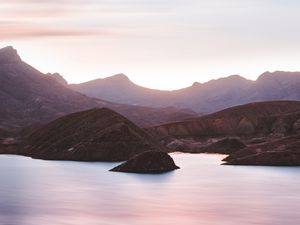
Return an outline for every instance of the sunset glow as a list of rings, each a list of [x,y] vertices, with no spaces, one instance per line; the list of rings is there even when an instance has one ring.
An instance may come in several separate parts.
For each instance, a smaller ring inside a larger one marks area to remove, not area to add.
[[[283,1],[257,0],[231,0],[225,1],[213,0],[209,1],[197,0],[90,0],[85,1],[77,0],[46,0],[42,1],[32,0],[14,0],[8,1],[0,0],[0,46],[13,45],[19,52],[23,60],[34,66],[43,72],[59,72],[72,84],[120,73],[127,74],[135,83],[148,87],[162,89],[175,89],[188,86],[196,81],[201,82],[234,74],[239,74],[249,79],[256,79],[262,72],[279,70],[292,71],[300,70],[299,61],[300,44],[298,44],[300,15],[299,10],[300,2],[292,0]]]

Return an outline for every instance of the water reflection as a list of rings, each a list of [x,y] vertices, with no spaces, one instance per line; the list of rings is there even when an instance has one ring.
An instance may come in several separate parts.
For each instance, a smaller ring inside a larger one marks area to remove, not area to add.
[[[221,224],[228,225],[270,225],[297,224],[300,220],[300,213],[296,210],[300,205],[300,168],[294,167],[275,167],[219,166],[222,156],[173,154],[173,158],[182,169],[169,173],[158,175],[144,175],[108,172],[116,163],[99,163],[65,162],[34,160],[29,158],[13,156],[0,156],[0,224],[19,225],[51,225],[55,224],[74,225],[97,225],[101,224],[108,225],[124,224],[139,225],[168,225],[172,224],[199,225]]]

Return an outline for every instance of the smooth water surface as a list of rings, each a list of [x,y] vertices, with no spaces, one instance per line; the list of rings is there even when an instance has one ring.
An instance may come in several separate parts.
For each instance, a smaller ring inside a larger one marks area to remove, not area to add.
[[[182,169],[159,175],[143,175],[108,172],[116,163],[96,163],[35,160],[18,156],[0,156],[0,225],[7,225],[168,225],[296,225],[300,224],[300,167],[259,167],[237,166],[220,166],[222,155],[207,155],[173,154],[174,161]]]

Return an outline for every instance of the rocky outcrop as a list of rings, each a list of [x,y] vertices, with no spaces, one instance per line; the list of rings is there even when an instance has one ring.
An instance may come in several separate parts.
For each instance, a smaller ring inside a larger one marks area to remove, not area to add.
[[[240,150],[246,147],[246,146],[243,142],[236,138],[226,138],[199,149],[199,152],[208,153],[228,154],[231,154]]]
[[[139,153],[147,151],[166,150],[146,132],[119,114],[106,108],[95,109],[71,114],[60,118],[35,130],[28,138],[24,150],[24,155],[35,158],[53,160],[71,160],[94,161],[124,161]]]
[[[194,153],[201,153],[200,151],[203,147],[215,142],[216,140],[212,138],[213,139],[207,138],[209,139],[202,139],[202,140],[190,138],[174,139],[176,138],[166,138],[165,140],[161,140],[161,143],[168,148],[168,152],[175,152]]]
[[[54,74],[50,73],[47,73],[46,75],[53,79],[64,86],[68,86],[68,82],[65,80],[63,76],[58,73],[52,73]]]
[[[246,147],[246,146],[240,139],[236,138],[228,137],[230,138],[224,138],[220,139],[216,138],[196,139],[191,138],[181,139],[175,139],[167,140],[163,141],[163,142],[168,149],[169,152],[173,152],[196,153],[208,153],[225,154],[229,155],[230,154],[238,151]]]
[[[119,172],[140,173],[162,173],[174,170],[179,168],[180,167],[176,166],[173,160],[166,152],[156,151],[148,151],[150,152],[145,152],[135,156],[124,163],[110,170],[110,171]]]
[[[0,49],[0,65],[8,64],[17,63],[21,62],[21,59],[17,52],[12,46],[10,46]]]
[[[296,122],[295,121],[293,125],[293,129],[297,134],[299,132],[300,134],[300,119],[299,118]]]
[[[235,165],[258,165],[279,166],[300,166],[300,152],[284,151],[266,151],[268,152],[263,152],[249,155],[244,157],[233,159],[226,163],[224,164]]]
[[[267,165],[290,166],[300,166],[300,134],[291,136],[275,140],[268,141],[264,143],[252,145],[234,153],[230,155],[223,160],[227,163],[224,164],[237,165]]]

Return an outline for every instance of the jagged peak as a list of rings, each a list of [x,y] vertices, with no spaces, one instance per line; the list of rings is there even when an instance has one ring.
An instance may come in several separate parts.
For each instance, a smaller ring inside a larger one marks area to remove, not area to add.
[[[21,61],[21,59],[17,52],[18,51],[11,46],[6,46],[8,47],[1,48],[0,51],[0,64],[7,64],[19,62]]]
[[[272,80],[276,79],[277,81],[281,79],[281,80],[292,79],[299,79],[300,75],[300,72],[296,71],[282,71],[278,70],[278,71],[271,72],[267,71],[261,74],[257,79],[257,81],[261,81]]]
[[[193,87],[201,85],[201,83],[199,82],[194,82],[192,85]]]
[[[50,77],[58,82],[63,85],[66,86],[68,85],[68,83],[61,74],[57,73],[47,73],[46,75]]]

